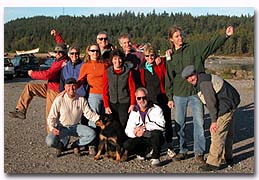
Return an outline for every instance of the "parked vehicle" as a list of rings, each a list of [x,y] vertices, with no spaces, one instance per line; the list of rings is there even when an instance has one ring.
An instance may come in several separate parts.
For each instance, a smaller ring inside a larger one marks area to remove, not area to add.
[[[5,75],[8,79],[12,79],[13,78],[15,73],[15,69],[13,63],[12,63],[10,58],[4,57],[4,77]]]
[[[40,64],[39,70],[45,70],[49,69],[52,64],[55,60],[55,58],[53,57],[49,57],[48,60],[47,58],[43,64]]]
[[[11,61],[13,64],[15,68],[15,76],[26,75],[27,75],[28,70],[39,70],[39,62],[38,58],[37,58],[32,54],[24,54],[20,55],[16,55]]]

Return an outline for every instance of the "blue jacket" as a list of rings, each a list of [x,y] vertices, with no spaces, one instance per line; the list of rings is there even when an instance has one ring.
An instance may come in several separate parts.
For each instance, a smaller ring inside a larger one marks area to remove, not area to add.
[[[84,62],[80,59],[78,59],[77,62],[76,61],[73,65],[71,61],[68,61],[66,65],[63,68],[61,73],[60,84],[60,92],[62,92],[64,90],[65,80],[72,77],[76,79],[78,79],[79,73],[80,73],[80,69],[82,65]],[[82,97],[85,97],[89,94],[87,93],[88,85],[86,84],[84,84],[80,86],[77,91],[77,94]]]

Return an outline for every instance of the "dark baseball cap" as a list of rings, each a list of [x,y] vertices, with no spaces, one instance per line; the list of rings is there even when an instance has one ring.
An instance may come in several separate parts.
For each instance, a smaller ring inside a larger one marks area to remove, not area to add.
[[[77,84],[77,82],[75,78],[68,78],[67,80],[66,78],[65,84]]]

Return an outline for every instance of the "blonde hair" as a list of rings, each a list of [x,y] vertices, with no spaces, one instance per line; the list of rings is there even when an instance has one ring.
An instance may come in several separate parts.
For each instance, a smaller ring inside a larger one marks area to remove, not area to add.
[[[90,60],[90,55],[88,53],[91,47],[93,46],[97,46],[99,50],[99,56],[97,60],[97,62],[103,61],[101,60],[100,59],[101,54],[99,45],[96,43],[92,43],[94,44],[90,44],[88,47],[87,45],[86,52],[84,59],[84,62],[87,62],[85,63],[90,62],[91,58]]]
[[[144,52],[143,50],[144,55],[148,55],[153,53],[154,54],[156,55],[156,52],[154,46],[151,45],[151,43],[147,43],[144,47]]]

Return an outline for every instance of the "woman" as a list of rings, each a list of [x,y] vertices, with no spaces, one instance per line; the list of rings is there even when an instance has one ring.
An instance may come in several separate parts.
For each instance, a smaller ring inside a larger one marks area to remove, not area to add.
[[[104,76],[103,97],[105,109],[105,113],[112,114],[115,120],[119,121],[124,131],[126,127],[127,122],[129,113],[133,110],[135,103],[135,84],[131,68],[134,66],[130,63],[123,63],[123,59],[125,56],[123,52],[118,49],[116,49],[111,52],[111,56],[112,66],[106,69]]]
[[[166,93],[169,100],[167,105],[171,108],[174,108],[175,112],[175,119],[177,127],[179,126],[179,130],[178,132],[180,149],[179,154],[175,155],[175,160],[178,161],[186,159],[188,150],[186,146],[184,130],[185,126],[185,118],[187,110],[187,106],[189,103],[193,117],[193,122],[194,134],[193,132],[194,141],[193,150],[195,155],[195,159],[197,162],[204,163],[203,157],[205,150],[205,140],[204,131],[203,124],[204,126],[203,113],[204,113],[203,106],[201,102],[197,96],[195,91],[193,87],[181,77],[181,73],[184,68],[189,65],[194,65],[196,70],[199,72],[205,72],[204,64],[207,57],[213,53],[220,47],[224,44],[227,39],[233,34],[233,27],[229,26],[226,30],[225,35],[220,35],[211,39],[209,42],[199,42],[190,44],[183,41],[183,33],[181,27],[173,26],[169,31],[168,37],[172,48],[166,52],[167,59],[166,70],[166,77],[165,81]]]
[[[102,96],[103,84],[103,76],[104,72],[108,65],[104,61],[100,60],[100,49],[98,45],[96,44],[90,44],[86,49],[86,55],[84,61],[86,62],[81,66],[80,73],[78,79],[78,83],[81,84],[86,84],[88,83],[89,92],[88,101],[89,105],[93,111],[99,114],[104,114],[104,109]]]
[[[158,57],[154,47],[149,43],[144,46],[144,52],[145,60],[140,66],[140,77],[142,86],[146,88],[148,91],[149,99],[155,104],[159,105],[163,111],[164,116],[166,121],[166,125],[165,138],[167,143],[168,149],[168,154],[171,158],[175,155],[174,151],[170,149],[172,149],[172,130],[171,115],[171,111],[169,107],[167,106],[168,100],[165,93],[165,81],[166,69],[165,65],[164,58]]]

